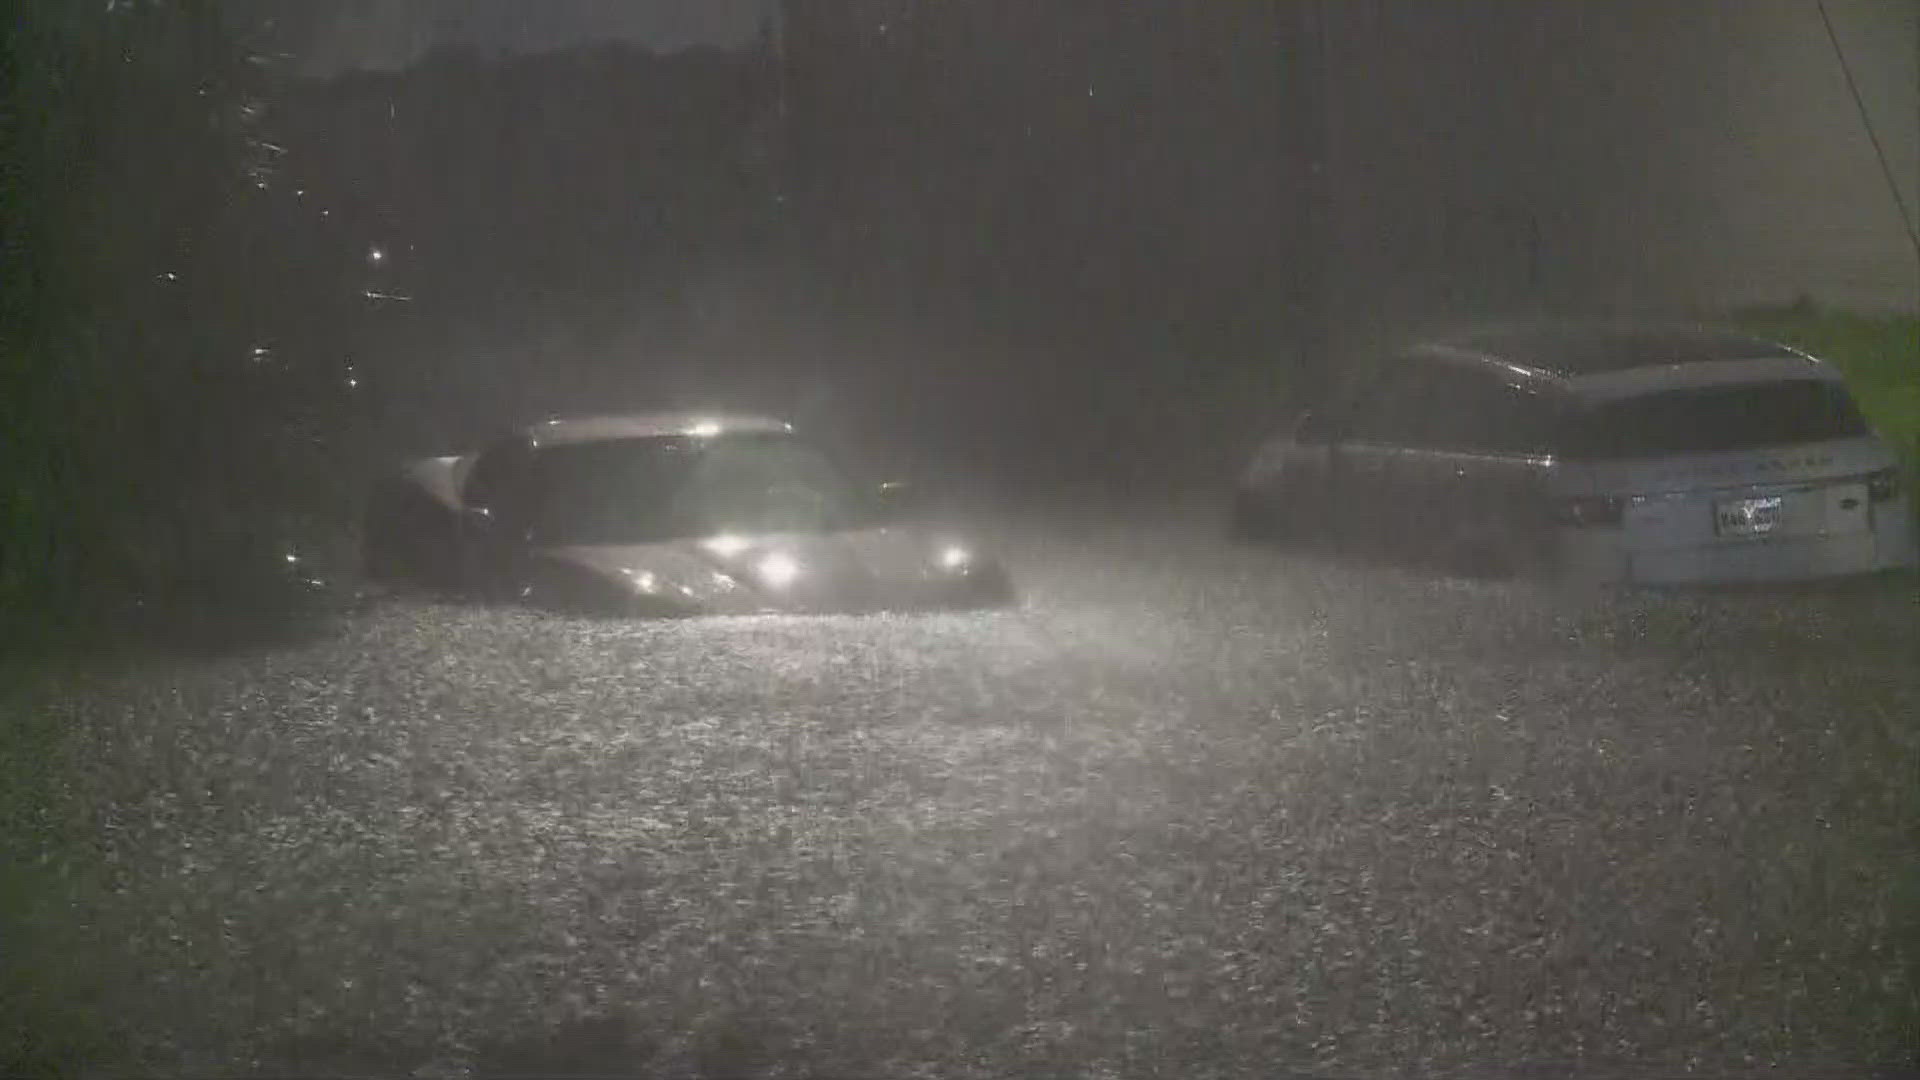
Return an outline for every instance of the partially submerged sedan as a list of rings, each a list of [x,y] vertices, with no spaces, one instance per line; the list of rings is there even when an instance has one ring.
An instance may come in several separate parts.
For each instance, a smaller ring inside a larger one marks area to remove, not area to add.
[[[1660,584],[1780,581],[1866,573],[1916,565],[1914,513],[1894,452],[1868,427],[1835,367],[1782,345],[1708,328],[1556,324],[1493,329],[1425,343],[1396,356],[1361,394],[1303,416],[1291,431],[1265,442],[1237,481],[1234,518],[1241,533],[1270,536],[1322,533],[1354,546],[1398,546],[1491,572],[1545,564],[1588,581]]]
[[[384,583],[425,585],[589,613],[627,615],[871,610],[994,605],[1012,599],[1007,572],[973,543],[908,521],[902,485],[861,486],[785,423],[763,417],[662,414],[553,420],[512,432],[480,452],[412,461],[374,495],[365,525],[364,554],[368,575]]]

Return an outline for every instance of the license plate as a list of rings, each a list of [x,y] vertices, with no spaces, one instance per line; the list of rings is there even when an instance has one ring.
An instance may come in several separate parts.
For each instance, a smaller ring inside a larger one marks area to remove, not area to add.
[[[1716,534],[1727,537],[1755,537],[1769,535],[1779,529],[1782,517],[1783,499],[1780,495],[1720,501],[1715,504]]]

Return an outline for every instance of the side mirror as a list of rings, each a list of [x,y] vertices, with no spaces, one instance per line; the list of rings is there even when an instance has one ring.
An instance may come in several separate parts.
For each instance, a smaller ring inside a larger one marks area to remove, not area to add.
[[[531,540],[530,534],[523,528],[516,530],[514,519],[486,506],[467,507],[460,516],[462,534],[470,540],[496,545],[504,542],[519,532],[519,540]]]
[[[917,514],[925,508],[921,493],[913,484],[905,481],[889,481],[880,484],[876,490],[875,503],[881,520],[887,522],[899,521]]]
[[[1293,440],[1299,444],[1313,444],[1329,442],[1337,433],[1337,422],[1334,410],[1323,407],[1305,409],[1299,414],[1293,429]]]

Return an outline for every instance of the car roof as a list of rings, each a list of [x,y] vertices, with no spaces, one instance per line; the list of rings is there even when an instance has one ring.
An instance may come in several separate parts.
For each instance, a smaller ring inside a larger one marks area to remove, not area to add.
[[[1786,360],[1818,365],[1818,361],[1789,347],[1743,333],[1707,326],[1588,322],[1547,322],[1483,327],[1428,340],[1414,352],[1501,366],[1521,373],[1573,378],[1645,368],[1731,361]]]
[[[760,415],[683,411],[636,414],[554,418],[525,427],[520,432],[533,448],[607,441],[684,436],[704,437],[746,433],[783,433],[792,431],[792,425],[777,419]]]

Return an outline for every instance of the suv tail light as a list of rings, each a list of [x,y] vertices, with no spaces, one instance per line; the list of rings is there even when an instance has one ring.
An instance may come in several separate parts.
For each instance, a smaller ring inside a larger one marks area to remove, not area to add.
[[[1623,499],[1611,496],[1576,496],[1561,500],[1557,505],[1555,517],[1559,525],[1580,528],[1619,526],[1623,519]]]
[[[1889,501],[1895,498],[1900,492],[1900,479],[1898,467],[1880,470],[1867,475],[1866,482],[1870,502],[1877,503]]]

